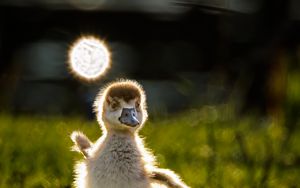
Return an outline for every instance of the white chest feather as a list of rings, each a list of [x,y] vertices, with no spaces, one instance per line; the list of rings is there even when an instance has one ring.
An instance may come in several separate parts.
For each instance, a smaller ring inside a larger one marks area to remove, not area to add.
[[[149,188],[150,184],[145,171],[140,151],[138,149],[134,140],[126,136],[111,135],[107,138],[104,141],[99,147],[100,148],[95,148],[94,152],[91,157],[81,164],[81,171],[87,171],[85,172],[80,172],[80,170],[77,170],[79,176],[78,179],[82,182],[77,182],[79,188]]]

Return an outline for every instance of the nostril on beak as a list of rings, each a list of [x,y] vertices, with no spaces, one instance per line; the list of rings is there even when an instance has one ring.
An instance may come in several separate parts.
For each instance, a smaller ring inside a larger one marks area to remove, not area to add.
[[[127,125],[128,126],[134,127],[140,124],[140,123],[136,117],[135,108],[123,108],[121,115],[119,119],[119,121],[123,124]]]

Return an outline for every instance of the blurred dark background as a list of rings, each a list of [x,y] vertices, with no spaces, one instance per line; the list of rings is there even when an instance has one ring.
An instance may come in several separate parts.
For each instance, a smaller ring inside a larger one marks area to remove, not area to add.
[[[252,112],[264,115],[282,115],[287,107],[291,116],[298,117],[299,101],[299,89],[300,27],[300,2],[296,0],[167,0],[144,1],[132,0],[112,1],[104,0],[94,1],[66,0],[62,1],[40,0],[1,0],[0,5],[0,111],[18,114],[75,114],[80,113],[89,118],[93,117],[91,105],[98,90],[102,85],[117,78],[132,78],[142,83],[147,93],[150,112],[162,114],[176,112],[205,105],[215,105],[231,102],[235,104],[237,112],[242,114]],[[95,83],[89,84],[78,81],[69,74],[66,65],[68,50],[74,40],[87,33],[98,36],[107,42],[112,52],[112,67],[103,79]],[[286,95],[290,87],[292,88],[292,100]],[[289,75],[293,76],[293,82],[289,83]]]

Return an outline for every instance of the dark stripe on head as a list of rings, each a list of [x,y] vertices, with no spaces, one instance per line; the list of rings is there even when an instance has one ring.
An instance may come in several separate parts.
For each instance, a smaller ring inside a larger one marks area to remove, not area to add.
[[[107,93],[107,96],[109,96],[113,98],[118,98],[122,99],[127,102],[128,102],[133,99],[140,99],[141,97],[140,87],[139,89],[136,85],[129,82],[120,82],[114,84],[109,87],[109,89]]]

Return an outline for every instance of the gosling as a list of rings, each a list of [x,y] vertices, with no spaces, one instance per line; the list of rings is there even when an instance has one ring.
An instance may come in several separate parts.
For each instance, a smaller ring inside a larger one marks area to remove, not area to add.
[[[157,168],[155,164],[155,159],[152,153],[144,147],[143,140],[139,137],[138,133],[147,119],[146,100],[145,93],[141,86],[136,81],[128,80],[121,80],[109,84],[100,91],[94,103],[94,109],[97,115],[97,119],[104,134],[93,144],[82,132],[73,132],[71,138],[75,144],[74,149],[84,155],[84,161],[77,163],[75,167],[75,187],[80,188],[164,188],[188,188],[176,174],[170,170]]]

